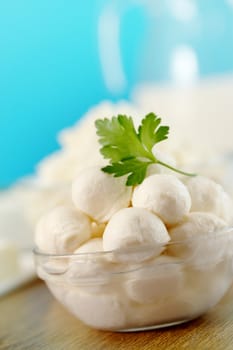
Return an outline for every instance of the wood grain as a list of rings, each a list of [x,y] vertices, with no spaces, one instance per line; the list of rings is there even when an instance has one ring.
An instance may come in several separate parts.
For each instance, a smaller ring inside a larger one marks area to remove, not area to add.
[[[154,349],[165,350],[191,349],[198,350],[233,350],[233,286],[220,304],[205,316],[194,321],[178,326],[161,330],[133,333],[115,333],[99,331],[94,330],[87,327],[77,320],[55,301],[45,286],[42,282],[38,281],[0,300],[0,350],[12,350],[34,350],[38,349],[47,350],[74,350],[121,350],[125,349],[130,350],[150,350]]]

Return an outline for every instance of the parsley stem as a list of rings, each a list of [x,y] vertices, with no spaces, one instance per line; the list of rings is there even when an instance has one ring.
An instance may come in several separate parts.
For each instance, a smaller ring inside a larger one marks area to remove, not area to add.
[[[193,176],[197,176],[197,174],[193,173],[183,172],[185,171],[180,170],[169,165],[161,161],[160,162],[157,158],[157,164],[159,164],[170,169],[171,170],[172,170],[183,175],[193,177]]]

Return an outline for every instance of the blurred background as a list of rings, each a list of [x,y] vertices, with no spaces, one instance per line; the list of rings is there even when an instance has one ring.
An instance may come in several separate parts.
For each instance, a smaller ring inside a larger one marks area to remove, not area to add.
[[[0,180],[0,187],[8,186],[24,175],[33,173],[36,163],[46,155],[58,148],[56,137],[58,131],[74,123],[92,106],[105,99],[116,101],[120,99],[131,99],[135,95],[138,103],[146,104],[150,108],[155,106],[149,102],[145,95],[149,96],[149,91],[138,94],[134,93],[141,84],[154,83],[159,89],[156,110],[175,115],[186,115],[186,121],[191,109],[204,115],[205,105],[213,105],[206,111],[212,113],[217,110],[221,122],[225,120],[227,127],[219,134],[231,133],[232,108],[233,87],[231,76],[233,69],[233,0],[227,0],[114,0],[88,0],[83,2],[58,0],[52,1],[8,0],[0,3],[0,159],[1,163]],[[195,86],[190,96],[173,94],[183,87]],[[214,118],[208,114],[208,121]],[[168,92],[163,97],[165,87]],[[197,85],[204,80],[204,85]],[[194,117],[191,112],[190,120]],[[201,135],[201,142],[205,135]]]

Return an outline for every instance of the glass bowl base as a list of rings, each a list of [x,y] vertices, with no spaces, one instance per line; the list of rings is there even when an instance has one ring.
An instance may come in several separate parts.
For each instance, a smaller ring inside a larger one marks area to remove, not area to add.
[[[198,317],[194,317],[194,318],[180,320],[166,323],[153,325],[149,326],[140,327],[136,327],[132,328],[124,329],[115,330],[115,332],[120,332],[118,333],[127,332],[138,332],[143,331],[154,330],[163,328],[170,327],[178,325],[185,323],[190,322]]]

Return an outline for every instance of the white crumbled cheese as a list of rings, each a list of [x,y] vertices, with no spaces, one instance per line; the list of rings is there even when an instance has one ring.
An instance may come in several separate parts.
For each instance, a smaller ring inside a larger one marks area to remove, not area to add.
[[[163,220],[165,224],[169,225],[173,225],[181,221],[185,215],[187,215],[190,209],[191,205],[191,199],[188,191],[186,187],[177,177],[173,175],[161,174],[156,174],[150,176],[144,180],[141,184],[136,187],[133,193],[132,201],[133,207],[139,207],[144,208],[156,214]]]
[[[34,191],[30,195],[30,197],[26,204],[27,208],[26,215],[27,213],[27,219],[31,224],[32,227],[34,227],[41,217],[54,208],[58,206],[72,206],[72,200],[70,194],[70,186],[64,185],[58,186],[54,185],[55,186],[35,186]]]
[[[231,224],[233,216],[233,205],[232,200],[228,194],[223,190],[222,186],[216,183],[212,180],[208,178],[201,176],[196,176],[187,180],[186,185],[188,189],[191,196],[192,205],[191,206],[191,211],[209,212],[223,219],[226,223]]]
[[[62,149],[58,151],[51,154],[46,157],[38,164],[37,169],[37,175],[39,182],[42,186],[51,186],[52,188],[57,185],[57,191],[59,191],[59,186],[61,186],[71,182],[75,175],[77,165],[76,154],[70,152],[65,149]]]
[[[37,176],[39,183],[49,186],[60,185],[66,183],[71,183],[75,178],[79,172],[88,167],[97,165],[102,166],[106,163],[99,151],[100,146],[98,142],[98,136],[96,135],[95,120],[99,118],[112,116],[119,114],[125,114],[137,116],[141,116],[141,111],[136,106],[124,101],[120,101],[117,103],[113,103],[106,101],[104,101],[87,111],[87,112],[76,124],[71,127],[61,131],[58,136],[58,140],[62,148],[58,151],[48,156],[40,162],[37,168]]]
[[[111,175],[105,173],[98,167],[92,167],[84,170],[78,175],[72,185],[72,197],[75,207],[88,215],[95,220],[101,222],[107,222],[111,217],[114,214],[119,210],[125,207],[128,207],[131,199],[132,188],[125,186],[126,177],[115,178]]]
[[[81,244],[88,240],[91,236],[91,224],[89,219],[86,215],[79,211],[72,208],[63,206],[60,206],[55,208],[47,214],[42,217],[39,222],[36,228],[35,238],[35,242],[39,249],[44,252],[61,254],[70,253],[74,252]]]
[[[163,249],[163,245],[167,243],[170,239],[166,228],[162,221],[154,214],[142,208],[132,208],[126,208],[119,211],[111,218],[106,227],[103,236],[103,247],[105,251],[118,250],[122,251],[126,250],[126,256],[127,254],[127,249],[137,248],[141,246],[147,246],[151,245],[154,249],[152,251],[155,256],[160,254]],[[139,255],[137,259],[140,259]]]

